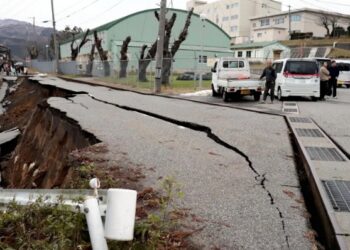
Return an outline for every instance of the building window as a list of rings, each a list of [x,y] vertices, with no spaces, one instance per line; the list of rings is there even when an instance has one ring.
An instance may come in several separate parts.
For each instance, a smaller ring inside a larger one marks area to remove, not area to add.
[[[260,21],[260,25],[262,26],[266,26],[270,25],[270,19],[263,19],[261,20]]]
[[[199,55],[199,61],[197,62],[205,64],[207,63],[207,56],[205,56]]]
[[[238,19],[238,15],[233,15],[232,17],[231,15],[231,20],[235,20]]]
[[[254,21],[253,26],[254,29],[256,27],[256,23]]]
[[[238,51],[238,57],[242,57],[243,56],[243,52],[242,51]]]
[[[267,8],[267,4],[262,4],[261,7],[263,8]]]
[[[230,29],[231,32],[237,32],[238,30],[238,26],[231,26]]]
[[[230,5],[226,5],[226,9],[229,9],[230,7]]]
[[[247,58],[251,58],[251,51],[246,51],[246,56]]]
[[[296,22],[301,21],[301,15],[291,15],[291,20],[292,22]]]
[[[274,19],[275,24],[283,24],[284,22],[284,17],[279,17]]]
[[[260,38],[262,37],[262,33],[257,33],[257,37]]]
[[[233,51],[233,55],[231,56],[235,57],[235,51]]]
[[[233,3],[235,4],[231,4],[231,8],[237,8],[239,5],[239,3]]]
[[[228,21],[229,20],[229,16],[224,16],[222,19],[222,21]]]

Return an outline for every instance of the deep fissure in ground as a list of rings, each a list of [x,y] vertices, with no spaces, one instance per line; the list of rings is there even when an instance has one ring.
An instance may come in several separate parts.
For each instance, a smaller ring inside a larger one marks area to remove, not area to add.
[[[82,130],[75,120],[67,118],[65,114],[58,110],[51,108],[45,101],[50,97],[61,97],[66,98],[71,97],[79,93],[70,92],[50,86],[42,86],[35,82],[24,81],[17,91],[7,98],[11,102],[6,113],[0,119],[0,132],[17,126],[21,130],[22,134],[12,152],[5,155],[1,155],[1,170],[3,177],[5,187],[20,188],[53,188],[62,186],[65,182],[65,178],[70,170],[67,166],[67,155],[74,150],[88,147],[99,142],[96,137]],[[123,106],[108,102],[92,97],[95,100],[129,111],[141,113],[161,120],[197,131],[206,133],[210,139],[242,156],[247,162],[254,175],[255,179],[267,194],[271,201],[271,205],[276,207],[277,213],[281,220],[281,227],[285,234],[287,247],[289,246],[288,237],[285,227],[286,227],[283,214],[275,203],[272,194],[266,187],[266,174],[261,174],[255,169],[253,164],[250,159],[246,154],[236,147],[227,143],[212,132],[211,128],[198,124],[178,120],[126,106]],[[308,201],[306,194],[304,189],[303,193],[306,201]],[[308,211],[314,213],[313,209],[308,206]],[[313,224],[314,228],[318,226]],[[302,183],[303,187],[307,186]]]
[[[94,135],[82,130],[78,123],[71,119],[67,118],[65,114],[52,108],[47,104],[46,100],[51,97],[60,97],[67,98],[75,94],[73,92],[65,91],[49,86],[40,86],[39,84],[26,80],[19,85],[18,89],[10,94],[6,99],[9,103],[6,113],[0,117],[0,131],[4,131],[16,127],[20,129],[21,135],[16,141],[12,142],[2,151],[0,168],[1,168],[2,181],[1,186],[8,188],[55,188],[60,187],[67,181],[66,178],[70,169],[68,165],[68,156],[72,151],[90,146],[100,142]]]

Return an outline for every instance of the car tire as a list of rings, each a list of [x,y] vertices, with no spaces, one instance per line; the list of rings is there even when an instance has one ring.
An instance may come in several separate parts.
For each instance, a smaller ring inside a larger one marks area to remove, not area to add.
[[[212,96],[214,97],[218,97],[219,96],[218,92],[216,92],[213,84],[211,85],[212,91]]]
[[[350,84],[346,84],[346,88],[350,88]]]
[[[314,96],[312,96],[311,99],[313,102],[316,102],[320,99]]]
[[[279,101],[283,101],[284,99],[283,95],[282,97],[282,92],[281,88],[278,88],[277,95],[277,97]]]
[[[261,96],[261,93],[254,93],[254,101],[259,101]]]
[[[228,102],[229,100],[229,95],[227,91],[225,90],[223,90],[223,94],[222,97],[224,102]]]

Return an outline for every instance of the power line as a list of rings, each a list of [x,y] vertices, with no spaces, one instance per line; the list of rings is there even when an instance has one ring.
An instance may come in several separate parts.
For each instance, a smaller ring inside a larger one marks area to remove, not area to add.
[[[76,14],[88,8],[93,5],[99,1],[101,0],[95,0],[92,2],[87,5],[86,5],[78,10],[72,12],[65,17],[58,20],[56,21],[59,22],[63,20],[67,19]]]
[[[94,21],[96,17],[98,17],[110,11],[125,1],[123,0],[119,0],[119,1],[105,10],[92,17],[81,22],[76,23],[79,25],[89,23],[90,21]]]
[[[341,3],[328,1],[322,0],[315,0],[318,2],[329,4],[340,6],[345,6],[350,7],[350,4]]]
[[[61,10],[57,11],[57,15],[59,16],[59,15],[67,10],[71,9],[77,5],[81,4],[81,2],[77,2]]]

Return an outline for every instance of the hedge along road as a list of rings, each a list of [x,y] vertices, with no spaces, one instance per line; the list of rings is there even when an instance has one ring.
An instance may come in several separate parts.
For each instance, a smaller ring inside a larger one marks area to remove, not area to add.
[[[185,195],[182,206],[190,209],[190,213],[195,215],[197,219],[190,222],[194,225],[205,228],[191,237],[193,241],[207,249],[215,247],[230,249],[310,249],[312,244],[305,236],[311,234],[302,199],[288,130],[283,117],[265,115],[222,107],[213,106],[154,96],[150,96],[69,82],[55,78],[36,79],[43,85],[51,85],[80,93],[68,100],[61,98],[50,98],[48,102],[52,107],[67,113],[69,117],[79,122],[83,129],[90,132],[107,144],[110,151],[110,157],[121,152],[127,152],[128,160],[137,165],[141,164],[152,171],[145,170],[145,185],[157,186],[159,177],[173,176],[182,184]]]

